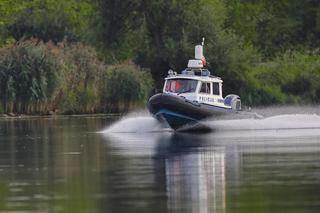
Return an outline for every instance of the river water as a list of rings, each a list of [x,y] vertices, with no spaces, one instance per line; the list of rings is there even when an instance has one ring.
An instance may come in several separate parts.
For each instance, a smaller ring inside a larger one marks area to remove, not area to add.
[[[224,213],[243,212],[264,213],[275,212],[316,213],[320,212],[320,118],[316,108],[299,114],[287,109],[277,113],[270,109],[263,110],[265,118],[223,119],[205,122],[213,131],[205,133],[175,133],[161,126],[151,117],[145,114],[134,114],[121,118],[104,116],[86,117],[24,118],[0,120],[0,212],[24,213],[31,212],[66,212],[70,213],[97,212],[219,212]]]

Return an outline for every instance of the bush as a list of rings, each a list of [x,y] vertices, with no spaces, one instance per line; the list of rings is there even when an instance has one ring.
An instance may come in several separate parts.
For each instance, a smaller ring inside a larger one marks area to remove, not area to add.
[[[249,104],[259,105],[264,104],[288,104],[295,103],[293,104],[306,103],[319,103],[320,101],[319,95],[320,87],[320,56],[315,53],[287,52],[287,53],[274,59],[272,62],[264,63],[259,64],[251,68],[248,72],[248,82],[250,89],[242,95]]]
[[[132,64],[121,64],[109,68],[106,72],[104,78],[103,88],[101,90],[102,103],[105,107],[105,110],[115,112],[120,112],[127,111],[132,108],[146,103],[148,97],[151,91],[153,84],[152,80],[151,75],[138,67]]]
[[[55,60],[54,55],[47,49],[45,44],[31,39],[30,41],[20,42],[12,46],[5,47],[0,50],[0,98],[4,111],[8,112],[27,113],[43,111],[49,107],[49,101],[52,97],[53,91],[57,84],[57,70],[59,70],[60,65],[57,60]]]
[[[37,40],[27,40],[0,49],[0,99],[2,107],[5,112],[22,113],[30,114],[33,113],[47,113],[51,111],[59,110],[66,113],[76,113],[95,112],[99,107],[99,82],[101,78],[102,71],[105,70],[105,66],[102,62],[98,60],[97,55],[94,49],[79,43],[71,44],[61,43],[57,46],[52,43],[44,43]]]
[[[17,41],[27,39],[34,37],[46,42],[51,41],[55,43],[61,42],[66,39],[69,41],[76,41],[83,40],[86,34],[87,37],[90,32],[88,31],[89,23],[93,8],[91,3],[86,0],[70,0],[66,1],[60,0],[45,0],[37,1],[39,0],[17,1],[7,0],[5,1],[1,1],[0,12],[1,19],[0,24],[0,37],[2,36],[6,40],[9,38]]]
[[[56,45],[52,43],[44,43],[37,40],[28,40],[0,49],[0,94],[1,106],[4,112],[22,113],[26,114],[39,113],[46,114],[52,111],[58,110],[62,113],[91,113],[104,111],[109,112],[118,112],[127,111],[132,108],[144,104],[148,96],[153,85],[150,75],[146,72],[133,64],[125,64],[113,66],[107,69],[104,63],[99,60],[95,49],[79,43],[67,44],[69,43],[60,43]]]
[[[63,63],[63,69],[61,70],[60,81],[60,86],[61,94],[60,107],[63,112],[70,113],[85,113],[99,111],[100,96],[99,98],[99,87],[102,74],[105,69],[105,64],[98,59],[96,51],[92,48],[79,43],[69,45],[61,44],[58,52],[58,56]]]

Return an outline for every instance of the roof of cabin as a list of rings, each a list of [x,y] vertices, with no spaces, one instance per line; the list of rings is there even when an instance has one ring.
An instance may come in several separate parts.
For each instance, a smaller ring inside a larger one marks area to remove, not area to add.
[[[169,73],[169,74],[165,79],[165,80],[172,79],[190,79],[202,81],[207,81],[221,83],[223,82],[221,78],[219,77],[210,75],[210,74],[209,70],[205,69],[195,69],[197,70],[191,69],[187,69],[182,71],[182,74],[178,74],[174,72]]]
[[[176,75],[172,75],[165,78],[165,80],[174,79],[188,79],[192,80],[207,81],[220,83],[224,82],[218,77],[208,76],[197,76],[193,75],[195,76],[187,75],[180,74]]]

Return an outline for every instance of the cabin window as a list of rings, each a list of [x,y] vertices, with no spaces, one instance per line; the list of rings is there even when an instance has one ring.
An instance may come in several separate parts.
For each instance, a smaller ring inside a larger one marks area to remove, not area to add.
[[[168,81],[167,79],[165,90],[166,92],[181,93],[191,93],[196,91],[198,81],[197,80],[187,79],[169,79]]]
[[[220,95],[220,87],[219,83],[213,83],[213,95]]]
[[[211,90],[210,83],[204,82],[202,82],[201,89],[200,88],[200,93],[204,93],[211,94]]]

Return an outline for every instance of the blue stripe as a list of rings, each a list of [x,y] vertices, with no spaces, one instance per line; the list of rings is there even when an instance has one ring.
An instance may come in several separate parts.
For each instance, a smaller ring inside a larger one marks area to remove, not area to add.
[[[176,113],[172,111],[166,110],[162,110],[158,111],[155,115],[157,116],[162,114],[162,115],[166,114],[177,117],[193,121],[197,121],[196,119],[183,115],[179,113]]]
[[[161,110],[157,113],[155,115],[158,120],[161,120],[162,117],[172,128],[178,128],[187,124],[191,123],[195,123],[199,122],[195,119],[185,115],[167,110],[163,109],[165,110]]]

